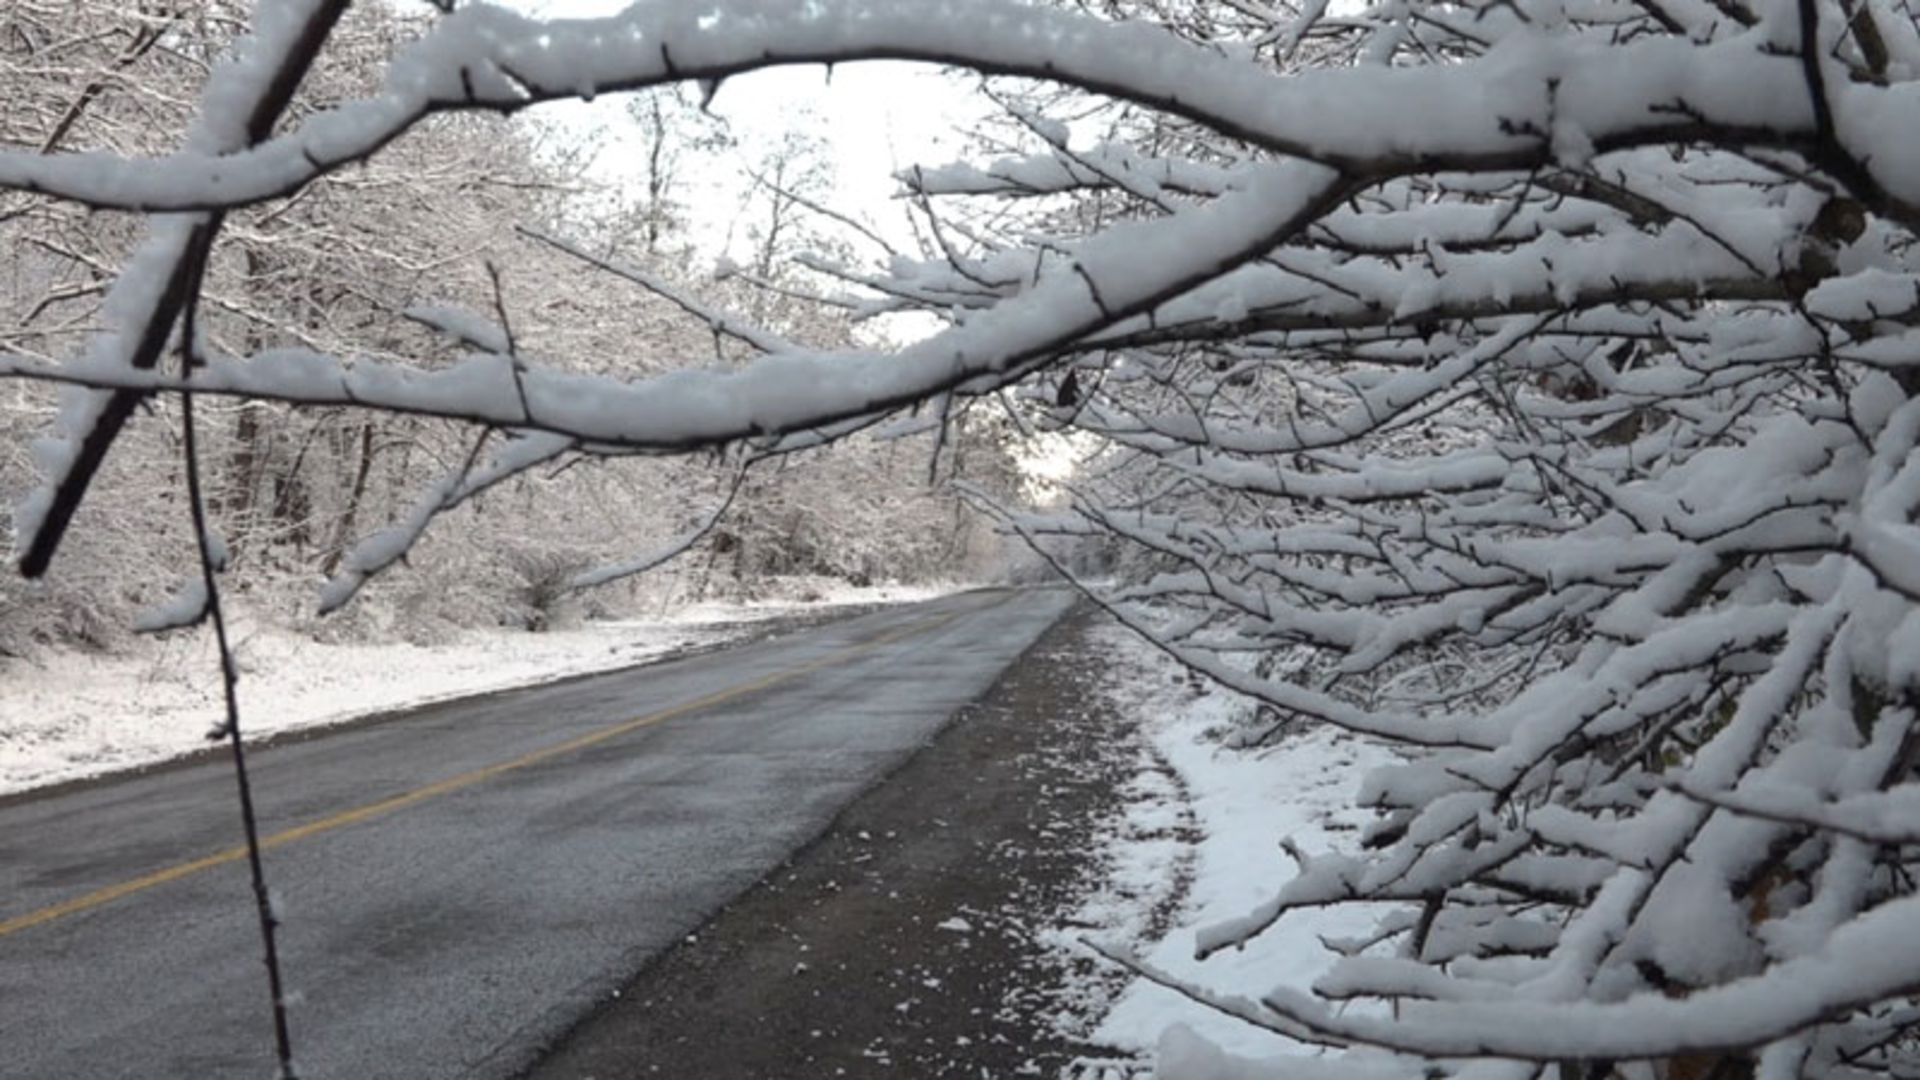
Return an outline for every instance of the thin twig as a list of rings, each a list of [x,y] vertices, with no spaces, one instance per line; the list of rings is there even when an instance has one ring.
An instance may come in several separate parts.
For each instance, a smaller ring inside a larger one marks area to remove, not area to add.
[[[206,514],[200,471],[192,392],[181,392],[183,444],[189,508],[200,561],[207,613],[211,620],[219,653],[226,719],[213,736],[225,736],[231,750],[251,878],[268,977],[280,1080],[296,1080],[282,971],[277,948],[277,920],[266,882],[258,826],[241,727],[237,690],[238,674],[218,589],[217,573],[220,568]],[[180,348],[185,362],[184,378],[190,378],[196,363],[196,301],[203,264],[196,268],[183,320]]]

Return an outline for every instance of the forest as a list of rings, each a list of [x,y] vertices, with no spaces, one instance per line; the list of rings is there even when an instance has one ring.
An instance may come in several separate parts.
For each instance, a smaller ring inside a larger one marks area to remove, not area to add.
[[[387,586],[326,620],[315,617],[313,583],[336,575],[356,542],[415,511],[422,490],[488,448],[462,427],[432,417],[261,400],[205,401],[201,425],[206,510],[224,546],[233,597],[266,619],[324,640],[436,640],[469,625],[525,627],[638,608],[666,597],[753,596],[781,577],[910,582],[992,574],[999,544],[952,492],[961,477],[1015,497],[1022,482],[1007,439],[987,429],[933,452],[917,441],[853,438],[804,452],[734,447],[697,460],[569,455],[466,501],[455,524],[427,532]],[[727,136],[684,95],[665,91],[629,106],[634,138],[650,154],[643,185],[626,191],[592,175],[576,133],[532,117],[438,116],[350,175],[331,176],[284,202],[233,211],[204,267],[196,324],[209,349],[238,356],[292,348],[449,368],[477,346],[465,310],[497,314],[518,349],[559,371],[637,373],[741,362],[755,346],[725,333],[729,305],[767,330],[821,347],[847,346],[862,329],[845,311],[795,300],[807,285],[793,257],[838,243],[800,203],[820,184],[818,151],[800,142],[767,153],[745,217],[755,258],[736,275],[693,251],[684,208],[700,178],[676,173],[676,161]],[[117,3],[10,4],[3,36],[11,102],[0,141],[46,154],[164,155],[193,120],[198,85],[247,30],[250,5],[207,3],[146,12]],[[162,396],[143,401],[49,577],[0,577],[0,658],[65,647],[114,650],[143,619],[162,621],[194,543],[183,499],[178,401]],[[9,263],[4,289],[7,352],[47,363],[67,357],[113,316],[115,276],[143,248],[140,215],[17,194],[0,224]],[[386,56],[422,29],[418,15],[366,4],[345,15],[285,111],[288,124],[376,88]],[[0,493],[23,500],[36,482],[35,445],[61,406],[55,385],[12,378],[1,388]],[[636,569],[698,546],[648,580]]]

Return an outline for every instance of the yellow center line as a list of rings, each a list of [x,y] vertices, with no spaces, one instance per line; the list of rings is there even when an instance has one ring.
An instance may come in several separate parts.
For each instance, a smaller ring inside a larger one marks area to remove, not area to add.
[[[914,633],[939,627],[962,613],[956,612],[925,619],[829,654],[825,657],[582,735],[506,761],[464,772],[397,795],[347,809],[261,838],[263,851],[326,833],[482,783],[488,779],[567,755],[688,713],[695,712],[796,679]],[[0,921],[1,937],[97,907],[130,895],[246,858],[246,846],[237,845]]]

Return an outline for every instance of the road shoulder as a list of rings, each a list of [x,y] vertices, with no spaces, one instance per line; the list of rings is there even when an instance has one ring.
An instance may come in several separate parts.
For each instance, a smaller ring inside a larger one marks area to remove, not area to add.
[[[1062,970],[1062,955],[1043,940],[1102,873],[1095,854],[1100,826],[1120,811],[1117,791],[1138,761],[1138,749],[1096,689],[1103,675],[1084,639],[1091,617],[1082,611],[1056,624],[994,686],[897,771],[844,810],[828,831],[666,953],[557,1043],[528,1077],[543,1080],[644,1076],[729,1077],[1056,1075],[1082,1049],[1052,1020],[1068,987],[1085,988],[1085,973]]]

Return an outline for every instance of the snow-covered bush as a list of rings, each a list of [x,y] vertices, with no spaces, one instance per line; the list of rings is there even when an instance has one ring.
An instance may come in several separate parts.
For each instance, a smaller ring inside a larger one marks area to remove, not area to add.
[[[1076,430],[1119,456],[1057,516],[1015,522],[1030,532],[1098,534],[1144,553],[1108,601],[1144,625],[1184,660],[1288,716],[1342,726],[1424,752],[1372,779],[1362,797],[1384,815],[1359,856],[1314,856],[1271,904],[1211,936],[1224,949],[1303,905],[1387,901],[1393,910],[1316,988],[1216,1005],[1314,1044],[1373,1051],[1310,1065],[1313,1075],[1905,1076],[1919,1067],[1920,899],[1913,893],[1920,658],[1920,263],[1920,30],[1909,7],[1886,0],[1531,0],[1362,6],[1102,2],[1074,12],[1000,0],[642,1],[616,20],[540,23],[486,4],[458,5],[393,58],[379,90],[277,126],[287,86],[342,6],[330,0],[263,1],[253,40],[215,73],[187,151],[161,159],[0,152],[0,184],[63,201],[165,215],[110,289],[103,332],[72,363],[8,354],[0,372],[72,387],[17,517],[23,569],[43,572],[126,415],[153,394],[215,395],[455,420],[478,432],[404,510],[339,554],[323,599],[337,605],[408,552],[435,517],[575,455],[680,454],[724,447],[729,469],[847,437],[916,405],[938,421],[1006,403],[1020,423]],[[283,205],[435,115],[727,76],[771,63],[913,58],[1045,82],[997,85],[1026,153],[904,175],[926,218],[927,249],[832,271],[876,297],[838,303],[854,315],[916,310],[947,321],[944,332],[894,351],[806,341],[676,296],[746,361],[681,371],[525,350],[488,304],[427,314],[463,346],[451,366],[390,349],[352,362],[332,345],[199,342],[190,377],[159,366],[228,208]],[[1166,1070],[1214,1068],[1186,1050]]]

